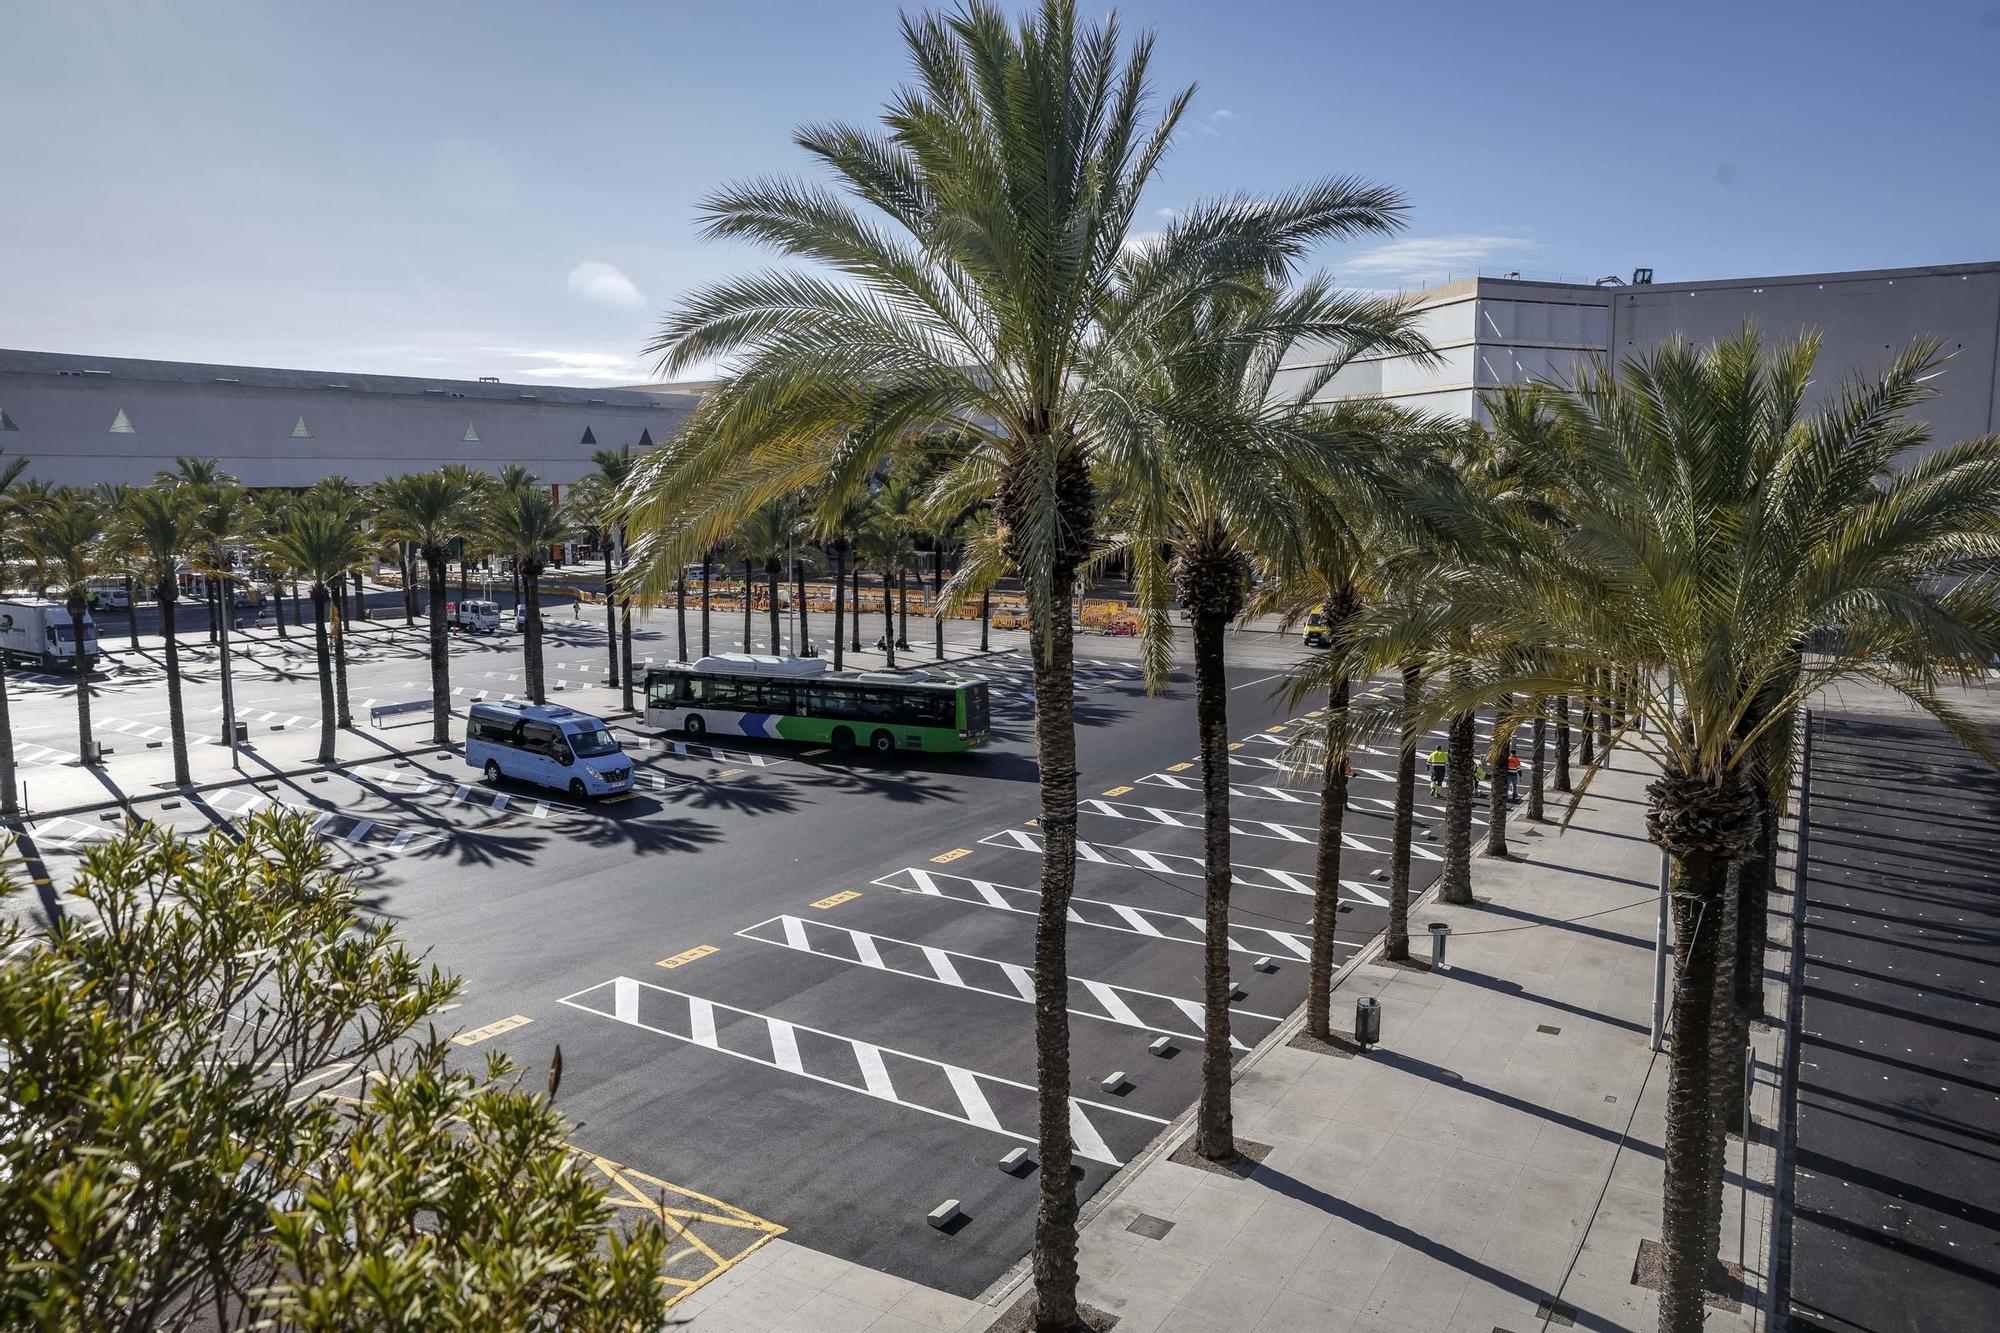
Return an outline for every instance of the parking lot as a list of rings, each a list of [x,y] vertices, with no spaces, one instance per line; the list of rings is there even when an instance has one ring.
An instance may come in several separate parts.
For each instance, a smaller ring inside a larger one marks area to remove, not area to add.
[[[559,1043],[566,1068],[560,1097],[582,1150],[654,1193],[684,1194],[715,1236],[690,1235],[682,1254],[692,1284],[771,1234],[962,1295],[979,1292],[1028,1248],[1037,1182],[998,1170],[1001,1156],[1034,1140],[1031,945],[1041,864],[1027,660],[1018,649],[952,664],[992,683],[995,742],[967,755],[874,759],[751,741],[711,747],[616,724],[636,762],[638,789],[613,804],[581,803],[512,784],[492,788],[446,752],[230,787],[148,810],[161,821],[193,832],[273,804],[307,809],[362,884],[368,904],[467,984],[449,1015],[469,1060],[502,1049],[539,1079]],[[1132,661],[1093,654],[1080,646],[1078,712],[1083,777],[1078,877],[1071,910],[1072,1120],[1085,1193],[1094,1191],[1196,1098],[1201,1024],[1201,806],[1189,680],[1149,698]],[[1239,961],[1233,1036],[1248,1051],[1302,1001],[1310,936],[1317,792],[1287,783],[1277,755],[1299,717],[1270,698],[1276,672],[1268,663],[1232,669],[1233,957]],[[1384,923],[1394,756],[1359,753],[1346,829],[1338,957],[1347,957]],[[22,844],[57,884],[79,850],[115,827],[90,816],[31,821]],[[1412,890],[1426,888],[1438,870],[1440,808],[1420,798]],[[505,693],[505,660],[453,666],[460,690]],[[961,1200],[968,1222],[948,1235],[926,1226],[924,1214],[946,1197]],[[1170,1058],[1148,1052],[1162,1034],[1179,1048]]]

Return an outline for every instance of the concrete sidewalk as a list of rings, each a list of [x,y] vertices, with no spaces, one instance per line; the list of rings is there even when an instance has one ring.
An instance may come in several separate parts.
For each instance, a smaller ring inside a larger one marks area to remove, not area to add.
[[[1659,856],[1643,835],[1645,773],[1636,757],[1621,753],[1565,832],[1515,819],[1510,832],[1517,860],[1474,859],[1475,907],[1413,909],[1414,952],[1427,957],[1426,922],[1452,925],[1448,971],[1383,965],[1367,948],[1336,983],[1336,1026],[1346,1026],[1358,996],[1377,996],[1384,1012],[1381,1047],[1351,1058],[1292,1046],[1303,1018],[1298,1014],[1238,1066],[1235,1111],[1239,1139],[1269,1148],[1262,1164],[1244,1177],[1169,1161],[1192,1129],[1186,1115],[1085,1206],[1081,1298],[1116,1319],[1120,1333],[1200,1333],[1222,1329],[1309,1333],[1532,1333],[1552,1327],[1653,1330],[1658,1298],[1633,1280],[1642,1242],[1658,1240],[1667,1059],[1648,1050]],[[779,1241],[683,1300],[676,1311],[715,1333],[989,1328],[1029,1291],[1026,1263],[975,1301],[964,1301]],[[1711,1330],[1761,1328],[1762,1282],[1776,1089],[1776,1034],[1761,1033],[1747,1200],[1740,1140],[1729,1140],[1723,1255],[1736,1258],[1739,1210],[1747,1207],[1748,1298],[1709,1309]],[[1774,940],[1784,940],[1789,897],[1773,902]]]

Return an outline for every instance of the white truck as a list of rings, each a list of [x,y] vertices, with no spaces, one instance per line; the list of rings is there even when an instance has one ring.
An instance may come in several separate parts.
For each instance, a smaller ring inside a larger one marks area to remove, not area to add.
[[[75,671],[77,649],[76,636],[67,607],[59,602],[40,600],[0,600],[0,653],[8,663],[27,663],[52,671]],[[83,623],[83,648],[86,670],[94,667],[98,654],[96,625],[87,611]]]
[[[472,599],[447,605],[447,624],[462,631],[485,633],[498,632],[501,625],[500,608],[490,600]]]

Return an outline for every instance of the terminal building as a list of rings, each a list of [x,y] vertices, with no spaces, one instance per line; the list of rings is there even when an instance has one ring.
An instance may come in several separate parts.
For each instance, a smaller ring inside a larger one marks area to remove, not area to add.
[[[1419,325],[1440,357],[1428,365],[1401,356],[1356,361],[1334,374],[1320,398],[1380,397],[1417,410],[1484,420],[1480,393],[1514,382],[1575,382],[1577,367],[1643,352],[1677,335],[1698,344],[1734,334],[1749,324],[1772,345],[1816,329],[1823,339],[1813,390],[1821,398],[1855,376],[1878,374],[1889,359],[1919,337],[1938,337],[1947,356],[1934,398],[1921,408],[1936,444],[1948,444],[2000,430],[2000,261],[1962,265],[1654,284],[1646,271],[1592,285],[1478,277],[1413,293]],[[1323,349],[1302,348],[1288,359],[1275,388],[1301,384],[1329,360]]]
[[[197,364],[0,349],[0,454],[31,459],[29,475],[51,484],[143,483],[174,467],[177,456],[213,458],[248,487],[302,487],[331,474],[365,484],[454,462],[491,472],[519,463],[545,482],[566,488],[592,471],[592,453],[627,445],[643,450],[673,437],[699,398],[672,388],[599,389]]]
[[[701,384],[584,388],[169,362],[0,349],[0,455],[31,459],[29,474],[51,484],[144,483],[182,456],[211,457],[250,487],[300,487],[331,474],[365,484],[454,462],[494,472],[514,463],[563,488],[589,473],[594,451],[628,445],[641,450],[672,438],[700,400]],[[1483,418],[1480,393],[1511,382],[1572,380],[1579,366],[1642,352],[1676,335],[1703,343],[1753,325],[1773,344],[1818,329],[1824,340],[1814,392],[1827,395],[1848,377],[1878,373],[1886,360],[1920,336],[1940,337],[1948,356],[1935,398],[1921,408],[1939,445],[2000,430],[2000,261],[1949,266],[1657,284],[1641,269],[1631,282],[1558,283],[1479,277],[1415,293],[1419,324],[1439,354],[1429,365],[1403,357],[1358,360],[1338,371],[1321,393],[1327,399],[1371,396],[1460,418]],[[1302,383],[1328,355],[1308,346],[1289,357],[1276,388]]]

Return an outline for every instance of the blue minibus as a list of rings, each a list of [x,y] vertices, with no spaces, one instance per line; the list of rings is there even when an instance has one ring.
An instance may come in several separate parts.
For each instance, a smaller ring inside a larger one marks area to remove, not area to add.
[[[489,782],[508,777],[567,791],[574,797],[613,795],[629,791],[633,785],[633,765],[603,720],[566,707],[515,702],[478,702],[469,709],[465,752],[467,764],[482,771]]]

